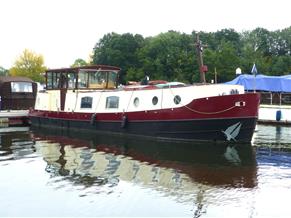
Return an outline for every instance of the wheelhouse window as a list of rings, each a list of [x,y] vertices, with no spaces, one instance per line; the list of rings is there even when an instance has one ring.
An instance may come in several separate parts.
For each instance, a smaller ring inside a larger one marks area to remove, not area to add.
[[[78,87],[81,88],[87,88],[88,86],[88,73],[83,71],[80,71],[78,75]]]
[[[115,88],[117,83],[117,78],[118,80],[117,76],[117,73],[115,72],[108,72],[108,83],[107,88]]]
[[[81,100],[81,108],[92,108],[92,106],[93,98],[91,97],[82,97]]]
[[[47,72],[46,75],[47,83],[46,85],[46,89],[54,89],[67,88],[72,89],[76,88],[76,73],[72,71],[73,72],[69,72],[65,71],[61,72],[60,71],[58,72]]]
[[[61,74],[58,72],[47,72],[46,76],[47,78],[47,84],[46,88],[49,89],[57,89],[59,88],[60,76]]]
[[[115,109],[119,107],[119,97],[117,96],[110,96],[106,98],[106,107],[107,109],[114,108],[115,108]]]
[[[115,88],[117,83],[117,72],[112,71],[94,70],[82,70],[80,71],[79,72],[78,87],[81,88],[104,89],[107,88],[109,89],[112,88]]]
[[[76,69],[66,69],[58,71],[46,71],[46,83],[47,81],[46,88],[49,89],[73,89],[77,88],[84,89],[109,89],[116,88],[118,76],[118,71],[107,71],[98,69],[80,69],[79,71]]]
[[[89,78],[89,87],[87,88],[106,88],[107,82],[107,76],[106,72],[102,71],[90,71],[92,72],[88,72]]]
[[[33,92],[32,83],[30,82],[11,82],[11,92],[22,92],[31,93]]]
[[[68,74],[67,72],[68,87],[68,88],[72,89],[76,88],[76,73],[74,72],[69,72]]]
[[[53,73],[51,72],[47,72],[46,76],[47,80],[47,84],[46,89],[52,89],[53,87]]]
[[[67,73],[61,73],[60,76],[58,83],[58,88],[67,88],[68,82]]]

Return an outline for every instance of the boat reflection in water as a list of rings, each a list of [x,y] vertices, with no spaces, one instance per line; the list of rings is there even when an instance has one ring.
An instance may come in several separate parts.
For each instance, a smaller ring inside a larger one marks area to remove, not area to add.
[[[144,139],[128,138],[116,136],[100,134],[90,135],[72,132],[61,133],[63,132],[44,129],[39,130],[34,129],[32,133],[37,147],[47,163],[46,171],[57,176],[63,176],[70,181],[88,186],[95,185],[118,185],[119,181],[125,181],[151,187],[173,193],[177,191],[179,195],[186,191],[192,191],[198,188],[197,183],[201,185],[205,185],[241,188],[251,188],[257,186],[257,180],[256,176],[257,172],[255,153],[251,145],[246,145],[228,146],[224,144],[205,144],[173,143],[162,141],[156,141]]]
[[[0,161],[12,160],[16,160],[25,158],[29,158],[35,154],[36,150],[34,146],[34,142],[31,137],[31,136],[28,131],[29,131],[29,127],[11,127],[7,128],[0,128]]]

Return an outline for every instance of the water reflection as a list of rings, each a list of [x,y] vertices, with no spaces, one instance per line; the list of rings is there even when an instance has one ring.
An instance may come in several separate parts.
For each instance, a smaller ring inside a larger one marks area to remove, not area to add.
[[[174,190],[179,190],[179,193],[190,191],[197,189],[197,183],[204,185],[231,187],[244,187],[249,188],[257,186],[256,171],[256,163],[254,149],[249,145],[230,146],[215,144],[171,143],[163,141],[143,140],[101,134],[91,135],[78,133],[78,139],[75,133],[63,133],[58,131],[52,132],[52,130],[40,129],[42,130],[33,130],[33,136],[36,142],[41,144],[39,151],[42,155],[47,163],[46,171],[53,176],[63,176],[67,179],[76,184],[82,184],[87,187],[93,185],[101,186],[106,185],[112,187],[116,186],[121,180],[136,184],[153,187],[168,194]]]
[[[254,146],[248,145],[240,145],[232,146],[213,144],[170,143],[165,141],[155,141],[144,139],[97,134],[93,136],[74,132],[49,131],[44,129],[24,131],[15,130],[11,133],[6,131],[0,133],[0,171],[1,175],[0,186],[1,215],[6,217],[13,216],[26,216],[30,217],[51,216],[87,217],[92,216],[139,216],[236,217],[286,217],[290,214],[287,200],[291,193],[291,148],[289,140],[291,131],[286,127],[259,126],[254,138]],[[49,207],[54,210],[42,210]]]
[[[290,142],[291,134],[290,127],[286,126],[278,125],[257,125],[257,130],[254,135],[253,139],[253,143],[255,146],[259,146],[272,147],[273,149],[278,148],[280,148],[290,150],[291,148],[291,140]]]
[[[291,168],[291,164],[290,160],[291,158],[290,154],[291,152],[291,144],[290,140],[291,136],[290,127],[286,126],[278,125],[259,125],[257,131],[257,132],[254,136],[254,146],[256,149],[257,162],[258,160],[262,166],[262,164],[267,164],[270,166],[282,166],[286,167]]]
[[[34,154],[35,150],[34,143],[32,139],[30,134],[26,131],[24,131],[21,129],[14,128],[13,131],[9,132],[0,132],[0,161],[12,160],[30,157],[30,156]]]

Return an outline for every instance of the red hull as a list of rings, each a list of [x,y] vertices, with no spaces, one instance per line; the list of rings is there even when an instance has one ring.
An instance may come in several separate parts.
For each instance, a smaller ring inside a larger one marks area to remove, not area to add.
[[[225,136],[221,133],[232,125],[239,123],[242,131],[238,137],[238,139],[245,142],[250,141],[253,134],[258,116],[258,110],[260,98],[259,94],[255,93],[249,93],[238,95],[230,95],[211,97],[193,100],[190,104],[177,108],[165,109],[146,111],[111,113],[97,113],[95,117],[92,113],[65,112],[61,111],[57,112],[33,110],[29,115],[33,125],[37,125],[60,126],[66,128],[76,128],[106,131],[120,132],[141,135],[148,135],[153,136],[179,139],[218,140],[225,141]],[[87,127],[86,124],[91,123],[92,127]],[[129,128],[124,129],[126,123]],[[201,134],[197,134],[200,130]],[[213,138],[208,138],[209,135]]]

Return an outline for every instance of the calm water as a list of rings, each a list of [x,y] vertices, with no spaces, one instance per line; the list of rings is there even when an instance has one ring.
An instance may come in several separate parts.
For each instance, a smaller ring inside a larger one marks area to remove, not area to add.
[[[279,127],[258,125],[252,145],[241,145],[231,146],[225,145],[174,143],[105,135],[92,136],[74,132],[68,132],[28,129],[23,128],[1,129],[0,138],[0,216],[6,217],[11,216],[59,216],[83,217],[92,216],[114,216],[197,217],[291,217],[290,197],[291,189],[291,127]]]

